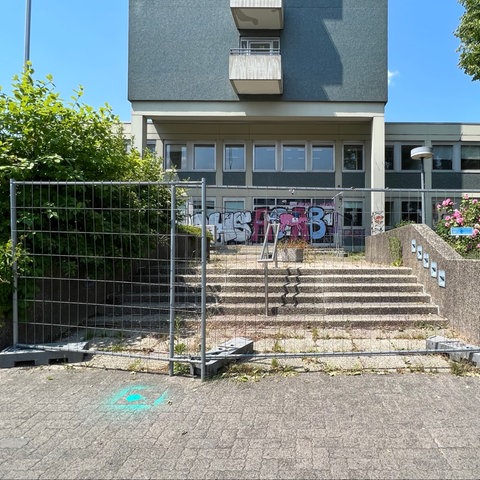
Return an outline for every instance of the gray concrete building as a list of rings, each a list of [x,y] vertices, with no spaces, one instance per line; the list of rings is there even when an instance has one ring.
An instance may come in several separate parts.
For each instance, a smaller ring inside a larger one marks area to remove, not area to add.
[[[311,229],[300,234],[320,243],[332,243],[334,235],[324,235],[347,227],[351,235],[355,229],[363,236],[387,228],[399,220],[412,217],[411,211],[418,209],[421,198],[385,197],[384,188],[420,188],[419,165],[409,158],[410,149],[419,145],[433,146],[434,160],[426,165],[425,188],[452,188],[473,189],[478,183],[480,168],[480,127],[476,125],[430,124],[384,124],[384,110],[388,99],[387,48],[387,0],[130,0],[129,24],[129,97],[132,107],[132,122],[125,128],[137,149],[154,148],[163,157],[166,169],[174,168],[180,179],[207,179],[209,213],[221,216],[228,212],[250,212],[244,223],[259,222],[275,212],[304,216]],[[312,230],[312,218],[319,215],[328,219],[326,229]],[[433,221],[433,197],[428,197],[426,221]],[[301,189],[301,201],[292,202],[286,196],[296,189]],[[355,189],[374,189],[367,194],[355,195]],[[341,205],[334,201],[339,190],[343,191]],[[252,229],[248,240],[262,240]],[[194,213],[198,199],[193,198],[192,203]]]

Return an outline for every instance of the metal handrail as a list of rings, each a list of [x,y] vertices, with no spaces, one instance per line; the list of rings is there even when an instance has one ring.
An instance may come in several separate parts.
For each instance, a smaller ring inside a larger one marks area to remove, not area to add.
[[[278,263],[277,258],[278,242],[278,238],[280,226],[278,222],[272,223],[269,222],[267,226],[261,251],[260,255],[257,261],[260,263],[270,263],[275,262],[276,267]],[[269,236],[271,229],[273,232],[273,238],[272,253],[269,252],[270,245],[268,241]]]
[[[265,316],[268,316],[269,301],[268,300],[269,295],[268,280],[268,267],[269,263],[275,262],[275,267],[278,267],[277,253],[278,237],[280,229],[280,226],[278,222],[272,223],[269,222],[267,226],[261,252],[258,261],[259,263],[263,263],[264,267],[264,282],[265,304]],[[270,231],[273,231],[273,250],[271,254],[269,251],[269,245],[268,238],[269,240]]]
[[[280,49],[275,49],[267,48],[263,49],[255,48],[231,48],[230,51],[230,55],[266,55],[273,56],[280,55]]]

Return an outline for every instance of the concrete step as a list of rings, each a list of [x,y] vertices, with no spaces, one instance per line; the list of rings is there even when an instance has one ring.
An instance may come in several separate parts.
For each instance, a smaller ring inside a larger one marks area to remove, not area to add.
[[[141,293],[133,293],[116,295],[112,300],[112,304],[116,304],[118,305],[123,304],[127,305],[132,304],[143,304],[147,305],[159,303],[169,303],[170,294],[166,293],[143,292]],[[192,292],[180,292],[176,291],[175,298],[175,303],[201,303],[201,295],[200,291]],[[207,302],[212,303],[218,302],[218,297],[207,293]]]
[[[279,266],[277,269],[272,265],[268,269],[269,275],[299,275],[306,276],[311,275],[315,276],[324,275],[333,275],[337,276],[348,275],[352,276],[393,275],[397,276],[412,275],[412,269],[407,267],[312,267],[296,267],[288,268]],[[241,275],[264,275],[264,271],[263,267],[244,266],[240,267],[237,266],[233,267],[211,267],[207,268],[207,275],[226,275],[230,276]],[[191,272],[199,275],[199,271]],[[184,274],[188,277],[188,273]]]
[[[256,327],[260,320],[263,327],[295,326],[305,328],[319,327],[326,329],[338,328],[365,329],[376,329],[389,330],[415,328],[439,328],[448,327],[448,320],[436,314],[420,314],[412,313],[396,315],[384,314],[373,315],[360,313],[350,314],[327,314],[323,313],[305,314],[288,313],[284,314],[276,309],[275,315],[270,311],[268,316],[262,315],[261,320],[256,316],[232,315],[216,315],[208,318],[209,325],[215,326],[215,324],[237,326],[243,327],[250,325]]]
[[[333,315],[348,315],[352,316],[361,315],[386,315],[390,316],[405,315],[438,315],[438,308],[436,305],[421,303],[379,303],[375,302],[355,303],[326,303],[322,304],[312,303],[311,304],[303,303],[297,306],[291,305],[275,305],[272,301],[268,308],[269,313],[273,315],[322,315],[326,316]],[[265,308],[264,304],[258,303],[259,304],[249,303],[243,304],[240,311],[236,304],[226,304],[209,305],[209,312],[214,315],[223,315],[242,316],[261,315],[265,313]]]
[[[98,308],[96,314],[98,316],[115,316],[136,315],[140,316],[149,315],[159,315],[164,316],[168,314],[170,307],[168,302],[151,302],[146,303],[135,303],[127,304],[127,303],[115,305],[103,305]],[[192,303],[188,302],[184,303],[176,302],[175,307],[176,311],[187,313],[200,312],[201,307],[200,303]]]
[[[241,328],[250,327],[257,328],[260,320],[262,327],[270,327],[289,326],[305,328],[319,327],[324,329],[339,328],[366,329],[373,328],[385,331],[398,329],[419,328],[440,328],[448,326],[448,321],[436,314],[419,314],[411,313],[398,315],[382,314],[375,315],[358,313],[354,314],[327,314],[323,313],[307,314],[290,313],[284,314],[277,310],[275,315],[270,311],[269,316],[265,316],[263,310],[259,316],[231,315],[216,315],[208,317],[208,324],[214,326],[219,324],[223,328],[228,326]],[[141,331],[149,330],[168,335],[169,329],[169,314],[155,314],[105,316],[97,315],[86,320],[84,326],[89,327],[114,328],[124,331]],[[194,328],[198,328],[199,319],[187,314],[185,321]]]
[[[298,290],[304,293],[312,293],[323,294],[329,292],[423,292],[423,285],[416,283],[343,283],[321,283],[287,282],[268,281],[268,291],[271,293],[294,293]],[[266,285],[262,282],[248,283],[232,283],[208,285],[207,288],[220,293],[227,292],[264,293]]]
[[[422,292],[330,292],[319,294],[317,292],[305,293],[302,290],[285,293],[269,293],[269,302],[278,302],[282,304],[294,304],[300,307],[305,304],[312,305],[318,305],[320,309],[324,304],[333,303],[340,303],[346,305],[359,302],[366,303],[411,303],[416,304],[421,303],[428,304],[431,300],[430,296]],[[246,303],[252,304],[265,303],[265,298],[264,294],[260,292],[248,294],[237,292],[227,292],[219,296],[219,303],[226,304],[237,304],[240,311]]]
[[[335,275],[327,274],[307,275],[269,274],[268,279],[269,283],[291,283],[296,282],[316,284],[319,285],[324,284],[357,283],[365,284],[366,283],[396,284],[405,283],[416,283],[416,278],[409,275],[394,275],[388,274],[366,275],[362,276],[358,275]],[[226,275],[219,274],[215,275],[210,274],[206,276],[209,284],[264,283],[264,275],[242,274],[230,273]],[[185,283],[197,283],[199,277],[193,276],[184,276]]]

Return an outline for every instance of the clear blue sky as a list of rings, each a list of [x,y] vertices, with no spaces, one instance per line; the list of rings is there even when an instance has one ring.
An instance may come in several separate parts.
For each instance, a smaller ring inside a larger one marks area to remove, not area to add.
[[[389,100],[386,109],[386,121],[415,122],[426,121],[480,123],[480,82],[474,82],[458,68],[458,56],[456,52],[459,42],[453,34],[463,10],[456,0],[389,0],[389,69],[390,73]],[[108,102],[122,120],[130,120],[130,107],[127,97],[128,0],[32,0],[31,49],[30,57],[39,79],[49,73],[53,74],[55,83],[63,98],[68,99],[78,84],[85,88],[84,102],[96,107]],[[0,0],[1,23],[0,34],[0,85],[8,91],[12,76],[21,71],[24,54],[25,0]]]

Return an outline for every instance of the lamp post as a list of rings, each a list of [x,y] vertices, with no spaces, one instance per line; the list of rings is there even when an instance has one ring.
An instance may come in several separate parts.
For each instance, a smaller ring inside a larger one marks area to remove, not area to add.
[[[25,27],[25,42],[24,49],[24,64],[25,66],[30,59],[30,40],[31,18],[31,0],[26,0],[26,4]]]
[[[424,159],[433,158],[433,152],[432,147],[423,146],[412,149],[410,155],[413,160],[421,160],[421,209],[422,223],[425,223],[426,212],[425,195],[425,182]]]

